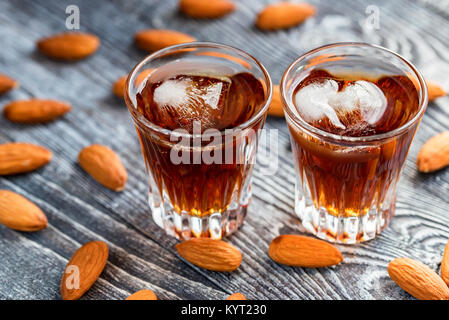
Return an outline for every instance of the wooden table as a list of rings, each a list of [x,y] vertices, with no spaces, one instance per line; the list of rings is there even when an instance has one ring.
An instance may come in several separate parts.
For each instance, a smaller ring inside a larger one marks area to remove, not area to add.
[[[278,265],[268,258],[267,249],[271,239],[280,234],[302,232],[293,211],[294,173],[287,129],[284,119],[269,118],[265,127],[279,129],[279,168],[275,176],[264,176],[258,165],[253,180],[253,197],[245,225],[228,239],[243,252],[244,258],[239,270],[230,274],[210,272],[195,267],[179,259],[174,249],[175,239],[168,237],[151,220],[147,202],[146,174],[136,134],[124,102],[111,95],[111,84],[127,72],[146,55],[133,46],[133,33],[144,28],[172,28],[194,35],[197,39],[225,43],[244,49],[261,60],[277,83],[286,68],[297,56],[317,46],[338,41],[364,41],[384,46],[400,53],[417,65],[425,75],[449,89],[449,1],[405,1],[309,1],[318,7],[318,15],[300,26],[286,31],[263,33],[253,27],[255,15],[268,1],[238,1],[238,10],[225,18],[211,21],[195,21],[178,14],[176,1],[75,1],[0,1],[0,71],[18,80],[20,88],[0,98],[1,105],[16,99],[35,97],[60,99],[71,103],[74,109],[62,119],[47,125],[17,125],[0,118],[0,142],[21,141],[41,144],[54,152],[54,158],[49,165],[31,174],[0,178],[0,189],[9,189],[24,195],[41,207],[49,219],[49,228],[37,233],[21,233],[0,226],[0,299],[59,299],[59,284],[66,262],[82,244],[92,240],[104,240],[111,250],[108,263],[101,277],[83,299],[122,299],[138,289],[148,288],[156,292],[160,299],[223,299],[230,293],[241,292],[251,299],[411,299],[388,277],[386,266],[390,260],[402,256],[416,258],[438,271],[443,250],[449,235],[449,169],[426,175],[417,173],[415,162],[418,150],[427,139],[439,132],[449,129],[449,97],[444,97],[429,105],[411,149],[399,188],[396,215],[389,227],[374,241],[354,246],[338,246],[346,259],[340,266],[320,269],[291,268]],[[65,30],[66,7],[71,4],[79,5],[81,13],[81,29],[98,35],[102,42],[99,52],[87,60],[72,63],[54,62],[35,51],[35,41],[41,37]],[[129,173],[129,180],[125,192],[115,193],[97,184],[77,165],[77,155],[82,148],[93,143],[105,144],[118,152]],[[366,28],[365,22],[374,3],[380,15],[378,31]]]

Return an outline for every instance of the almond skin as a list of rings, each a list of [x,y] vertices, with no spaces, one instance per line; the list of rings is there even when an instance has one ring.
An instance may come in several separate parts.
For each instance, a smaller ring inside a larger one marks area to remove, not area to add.
[[[441,265],[441,276],[442,278],[449,287],[449,240],[448,243],[446,245]]]
[[[230,244],[221,240],[217,240],[206,238],[195,238],[190,240],[184,241],[176,245],[176,249],[181,257],[193,264],[201,268],[214,271],[228,272],[236,270],[242,262],[242,255],[240,251]]]
[[[418,170],[422,172],[432,172],[443,168],[449,165],[449,131],[446,131],[435,136],[428,140],[423,146],[419,152],[417,158],[417,162]]]
[[[48,223],[45,215],[41,210],[41,209],[24,197],[14,192],[6,190],[0,190],[0,223],[14,230],[30,232],[33,231],[38,231],[46,228]]]
[[[235,6],[233,2],[226,0],[181,0],[179,5],[182,12],[188,16],[195,18],[202,19],[209,19],[222,17],[235,10]]]
[[[137,86],[139,86],[142,82],[146,80],[146,78],[156,69],[149,68],[151,69],[146,69],[141,71],[137,76],[135,81]]]
[[[345,58],[341,56],[336,56],[332,54],[321,54],[310,59],[305,67],[306,68],[308,68],[321,64],[336,61],[342,60]]]
[[[94,284],[102,272],[107,262],[109,250],[107,244],[101,241],[93,241],[87,243],[77,250],[68,263],[63,274],[60,287],[61,296],[63,300],[77,300]],[[79,280],[79,288],[74,285],[78,282],[75,280]],[[77,277],[79,274],[79,279]]]
[[[66,32],[58,34],[39,40],[37,44],[38,49],[45,55],[51,58],[59,60],[77,60],[85,58],[96,52],[100,44],[100,39],[96,36],[88,33],[74,32]]]
[[[0,145],[0,175],[7,175],[18,174],[32,171],[41,167],[50,162],[52,155],[50,151],[40,146],[27,143],[7,143]]]
[[[251,69],[251,64],[244,60],[240,58],[227,54],[221,52],[207,51],[203,51],[205,52],[200,52],[196,53],[196,55],[207,56],[215,57],[224,59],[232,61],[241,65],[245,68],[247,69]]]
[[[280,264],[297,267],[308,267],[313,268],[326,267],[338,264],[344,259],[337,248],[325,241],[298,235],[280,235],[271,242],[268,253],[272,260]]]
[[[105,146],[96,144],[85,148],[80,152],[78,159],[80,166],[98,182],[108,188],[115,191],[120,191],[124,189],[127,181],[127,172],[120,159],[114,151]]]
[[[164,48],[170,46],[183,43],[192,42],[196,40],[196,39],[186,34],[177,31],[160,29],[147,29],[136,33],[135,40],[137,46],[141,49],[150,52],[156,51]]]
[[[426,84],[428,92],[428,98],[429,102],[430,102],[438,98],[446,95],[447,93],[446,92],[440,85],[433,81],[428,79],[425,79]],[[420,87],[418,80],[411,73],[407,73],[408,77],[412,81],[416,88]]]
[[[388,272],[392,280],[396,282],[402,289],[410,294],[417,299],[422,300],[449,300],[449,289],[443,280],[432,270],[421,262],[407,258],[397,258],[390,262],[388,266]]]
[[[128,76],[121,76],[114,84],[112,90],[115,96],[119,98],[123,98],[124,96],[126,81]]]
[[[114,94],[115,95],[119,98],[123,98],[125,90],[127,78],[129,76],[123,76],[118,79],[114,84],[112,89]],[[141,84],[154,69],[146,69],[141,72],[141,73],[137,75],[136,81],[135,81],[137,86]]]
[[[228,296],[226,300],[247,300],[247,299],[243,294],[239,293],[234,293],[229,296]]]
[[[7,92],[15,88],[19,85],[19,83],[13,79],[5,75],[0,73],[0,94],[6,93]]]
[[[434,82],[430,80],[426,79],[425,81],[426,81],[428,92],[428,97],[429,101],[432,101],[447,94],[446,92],[441,86]]]
[[[153,291],[146,289],[135,292],[124,300],[157,300],[157,296],[156,295]]]
[[[3,111],[4,117],[12,122],[21,123],[48,123],[62,116],[71,110],[71,106],[66,103],[54,100],[32,99],[28,100],[20,100],[14,101],[6,105]]]
[[[310,4],[302,3],[298,3],[282,2],[280,3],[266,6],[259,14],[257,18],[256,24],[259,29],[264,30],[271,30],[284,29],[292,27],[301,23],[310,17],[316,15],[316,8]]]
[[[280,89],[279,85],[274,85],[273,88],[272,99],[268,112],[269,115],[277,117],[283,117],[284,115],[283,109],[282,106],[280,93]]]

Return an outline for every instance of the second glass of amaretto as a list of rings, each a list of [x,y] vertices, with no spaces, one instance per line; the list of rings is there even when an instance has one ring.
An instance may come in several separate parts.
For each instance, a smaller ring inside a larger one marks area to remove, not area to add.
[[[338,43],[321,47],[306,53],[291,64],[283,76],[280,86],[284,111],[290,133],[294,162],[296,169],[295,210],[306,230],[328,241],[340,243],[355,243],[372,239],[384,229],[394,215],[398,181],[411,143],[428,102],[426,85],[419,71],[403,57],[385,48],[363,43]]]

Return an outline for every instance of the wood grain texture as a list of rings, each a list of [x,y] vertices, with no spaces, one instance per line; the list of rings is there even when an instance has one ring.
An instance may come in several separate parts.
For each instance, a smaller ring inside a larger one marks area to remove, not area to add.
[[[440,98],[429,106],[410,151],[399,188],[396,216],[389,226],[376,240],[356,246],[339,246],[345,261],[337,267],[318,269],[293,268],[277,265],[266,255],[270,241],[281,233],[303,233],[293,210],[294,172],[287,128],[284,119],[269,118],[265,127],[279,129],[278,169],[275,175],[267,176],[261,162],[255,167],[253,182],[253,197],[245,224],[229,241],[243,252],[243,263],[235,273],[223,274],[192,267],[178,258],[174,246],[177,241],[168,237],[152,222],[147,204],[146,174],[136,134],[123,100],[113,96],[110,89],[116,79],[129,71],[146,54],[133,46],[135,31],[148,28],[169,28],[188,33],[198,39],[223,43],[242,48],[257,57],[268,69],[274,82],[278,83],[285,69],[297,56],[317,46],[340,41],[364,41],[384,46],[400,53],[417,65],[426,77],[439,83],[449,91],[449,32],[449,10],[448,0],[436,4],[422,0],[374,1],[380,12],[379,30],[365,28],[367,6],[373,5],[373,1],[308,1],[318,7],[317,15],[299,26],[284,31],[262,32],[253,27],[256,14],[264,5],[275,1],[237,1],[237,11],[221,19],[208,21],[194,20],[179,14],[176,1],[159,0],[99,1],[18,0],[0,2],[0,37],[2,44],[0,71],[21,82],[20,88],[0,97],[0,106],[17,99],[44,98],[68,101],[74,108],[65,117],[47,125],[17,125],[0,118],[0,143],[18,141],[37,143],[53,151],[55,157],[49,165],[31,174],[0,178],[0,189],[8,189],[26,196],[45,212],[49,221],[48,229],[27,235],[0,226],[0,299],[59,299],[59,285],[64,267],[71,255],[84,243],[95,240],[105,241],[110,249],[108,263],[99,280],[82,299],[123,299],[140,289],[151,289],[161,299],[224,299],[233,292],[240,292],[250,299],[411,299],[388,276],[386,267],[392,259],[403,256],[418,259],[437,271],[449,233],[449,169],[432,174],[419,174],[416,168],[416,155],[425,141],[439,132],[449,129],[449,97]],[[94,55],[83,61],[64,63],[50,60],[35,49],[35,40],[65,30],[65,7],[70,4],[78,5],[81,12],[81,31],[97,34],[102,44]],[[117,151],[129,173],[127,188],[120,195],[100,186],[75,163],[81,148],[94,143],[104,144]],[[259,160],[264,160],[268,143],[262,141],[259,147]]]

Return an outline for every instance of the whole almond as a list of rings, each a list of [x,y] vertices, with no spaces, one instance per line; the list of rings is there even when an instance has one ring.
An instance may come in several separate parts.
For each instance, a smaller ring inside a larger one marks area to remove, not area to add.
[[[196,55],[207,56],[221,58],[225,60],[229,60],[239,64],[245,68],[248,69],[252,69],[251,64],[244,60],[240,58],[227,54],[221,52],[213,51],[205,51],[203,52],[197,52]]]
[[[77,60],[85,58],[96,52],[100,44],[100,39],[96,36],[88,33],[74,32],[65,32],[42,39],[38,41],[37,46],[42,53],[51,58],[61,60]]]
[[[101,241],[93,241],[85,244],[75,252],[67,264],[61,281],[60,290],[61,296],[63,300],[77,300],[93,285],[101,274],[107,262],[109,250],[107,244]]]
[[[433,81],[428,79],[425,79],[426,84],[428,93],[428,96],[429,102],[434,100],[439,97],[444,96],[447,94],[446,92],[440,85]],[[416,88],[420,87],[419,83],[415,76],[414,77],[411,73],[407,72],[408,77],[413,83]]]
[[[228,296],[226,300],[247,300],[247,299],[243,294],[239,293],[234,293],[229,296]]]
[[[137,33],[135,37],[136,45],[141,49],[150,52],[156,51],[164,48],[170,46],[183,43],[192,42],[196,40],[196,39],[186,34],[177,31],[160,29],[146,29],[148,30],[143,30]]]
[[[442,278],[449,287],[449,241],[448,241],[445,248],[441,265],[441,276]]]
[[[125,76],[121,77],[114,83],[113,88],[113,92],[117,97],[122,98],[124,97],[126,82],[128,76]],[[146,69],[141,72],[141,73],[137,75],[135,83],[137,86],[141,84],[154,69]]]
[[[123,98],[124,96],[126,81],[128,76],[121,76],[113,85],[113,86],[112,90],[115,96],[116,96],[119,98]]]
[[[153,291],[146,289],[135,292],[124,300],[157,300],[157,296],[156,295]]]
[[[339,250],[335,247],[327,242],[309,237],[297,235],[280,235],[271,242],[268,253],[272,260],[280,264],[297,267],[307,267],[314,268],[332,266],[340,263],[343,259],[343,258]]]
[[[41,210],[41,209],[24,197],[14,192],[6,190],[0,190],[0,224],[15,230],[31,232],[32,231],[37,231],[46,228],[48,223],[45,215]]]
[[[17,87],[18,86],[18,82],[11,78],[5,75],[0,73],[0,94],[6,93],[6,92],[11,90]]]
[[[240,251],[230,244],[221,240],[217,240],[206,238],[195,238],[190,240],[184,241],[176,245],[176,249],[181,257],[198,267],[214,271],[228,272],[236,270],[240,266],[242,259],[242,255]]]
[[[96,144],[85,148],[79,153],[78,159],[80,166],[97,181],[108,188],[115,191],[120,191],[124,189],[127,179],[127,172],[116,152],[105,146]]]
[[[432,172],[443,168],[449,165],[449,131],[446,131],[435,136],[428,140],[422,147],[418,154],[417,158],[417,162],[418,170],[422,172]]]
[[[137,76],[135,81],[135,85],[138,86],[146,80],[146,78],[156,69],[150,68],[148,69],[142,70]]]
[[[205,19],[218,18],[223,16],[235,10],[235,6],[233,2],[226,0],[180,0],[180,10],[185,14],[189,16],[194,18]]]
[[[279,117],[283,117],[284,115],[283,109],[282,106],[280,93],[280,89],[279,85],[274,85],[273,88],[272,99],[268,112],[269,115]]]
[[[339,61],[344,59],[344,57],[342,56],[338,56],[331,54],[321,54],[310,59],[305,67],[305,69],[318,65],[325,63]]]
[[[388,266],[388,272],[393,281],[395,281],[402,289],[410,294],[414,297],[421,300],[449,300],[449,289],[443,280],[432,270],[421,262],[407,258],[397,258],[390,262]]]
[[[20,100],[14,101],[6,105],[3,111],[4,117],[13,122],[20,123],[46,123],[54,120],[62,116],[71,110],[71,106],[66,103],[54,100],[31,99],[29,100]]]
[[[18,174],[32,171],[41,167],[50,162],[52,155],[50,151],[40,146],[27,143],[7,143],[0,145],[0,175],[7,175]]]
[[[316,14],[316,8],[309,4],[304,3],[300,3],[280,2],[280,3],[269,5],[264,8],[258,15],[256,23],[257,27],[263,30],[272,30],[289,28],[299,24],[306,20],[308,18]]]
[[[431,101],[435,100],[435,99],[446,95],[447,94],[445,90],[438,84],[430,80],[426,79],[425,81],[426,81],[428,91],[428,95],[429,101]]]

